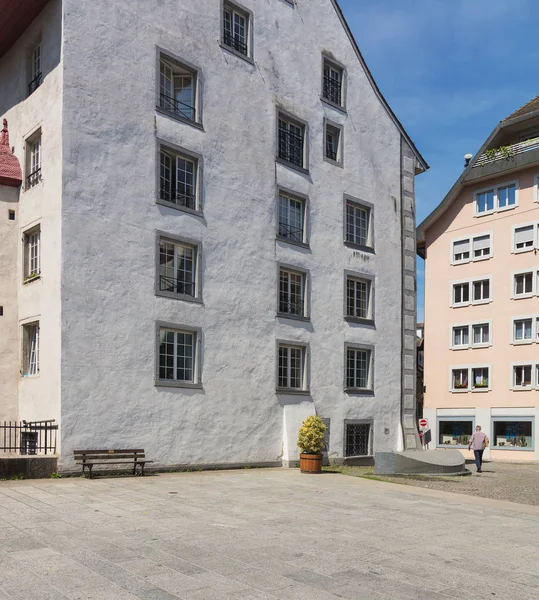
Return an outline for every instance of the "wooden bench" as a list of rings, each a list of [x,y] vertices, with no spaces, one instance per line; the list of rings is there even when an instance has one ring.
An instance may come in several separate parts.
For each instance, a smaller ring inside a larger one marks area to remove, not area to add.
[[[133,464],[133,474],[137,476],[137,466],[139,469],[139,474],[143,477],[145,465],[152,462],[145,459],[145,453],[144,449],[109,449],[105,450],[74,450],[74,456],[77,463],[82,465],[82,472],[84,476],[86,469],[91,480],[92,476],[92,470],[94,465]]]

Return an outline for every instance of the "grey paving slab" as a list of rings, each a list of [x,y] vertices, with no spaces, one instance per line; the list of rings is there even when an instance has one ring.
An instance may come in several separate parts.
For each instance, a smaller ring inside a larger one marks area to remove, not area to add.
[[[114,478],[0,482],[0,600],[328,600],[337,598],[379,600],[453,600],[462,596],[482,598],[499,596],[538,600],[539,586],[536,576],[539,559],[539,508],[331,474],[314,477],[301,475],[297,470],[274,469],[158,475],[141,478]],[[475,552],[477,539],[484,540],[480,556]]]

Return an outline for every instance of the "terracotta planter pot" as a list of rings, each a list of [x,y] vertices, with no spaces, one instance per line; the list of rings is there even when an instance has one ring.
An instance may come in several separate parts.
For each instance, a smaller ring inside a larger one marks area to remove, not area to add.
[[[314,454],[300,453],[300,471],[303,473],[313,473],[311,474],[321,473],[322,469],[322,454]]]

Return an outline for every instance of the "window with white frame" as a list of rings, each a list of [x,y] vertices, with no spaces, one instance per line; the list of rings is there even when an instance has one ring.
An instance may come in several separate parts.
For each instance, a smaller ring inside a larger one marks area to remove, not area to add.
[[[518,186],[517,181],[496,186],[488,189],[475,192],[475,214],[478,216],[496,211],[500,211],[512,208],[518,205]]]
[[[469,368],[455,368],[451,370],[451,389],[454,391],[459,391],[468,390],[469,384]]]
[[[279,193],[279,221],[278,236],[289,241],[301,243],[305,243],[306,239],[305,232],[305,225],[306,203],[304,199],[294,197],[283,192]]]
[[[250,43],[249,39],[250,33],[250,16],[248,12],[229,2],[225,2],[223,9],[223,44],[229,48],[232,49],[242,55],[246,56],[250,56]]]
[[[198,251],[198,246],[185,243],[165,238],[160,238],[159,243],[159,277],[158,290],[174,297],[183,298],[181,297],[196,298],[199,294],[197,283]]]
[[[534,450],[534,430],[533,432],[534,422],[532,418],[519,417],[515,418],[501,417],[492,419],[492,428],[493,434],[492,447],[498,449]]]
[[[527,271],[529,272],[519,273],[514,275],[514,284],[513,293],[514,297],[519,297],[532,295],[534,292],[534,271]]]
[[[349,346],[346,349],[346,389],[351,390],[373,390],[372,373],[372,350],[368,349]]]
[[[371,423],[362,422],[364,423],[345,423],[345,457],[368,456],[373,456],[372,439],[372,430]]]
[[[39,130],[26,140],[26,189],[30,189],[39,183],[42,178],[41,169],[42,157],[41,130]]]
[[[25,283],[37,278],[41,274],[40,241],[40,227],[38,226],[24,232],[23,237],[23,242],[24,246],[23,251],[24,264],[23,279]]]
[[[464,348],[469,346],[469,328],[468,324],[463,326],[454,326],[452,329],[452,344],[453,348]]]
[[[306,314],[305,299],[306,277],[305,273],[284,268],[280,268],[279,279],[279,314],[294,317],[304,317]]]
[[[470,301],[470,282],[462,282],[464,283],[453,284],[453,296],[452,301],[453,305],[457,305],[468,304]]]
[[[346,229],[345,236],[346,242],[365,247],[372,247],[371,224],[371,212],[369,207],[347,200],[345,208],[346,210]]]
[[[175,151],[165,147],[161,147],[160,152],[160,199],[165,202],[178,208],[183,209],[199,210],[198,191],[198,160],[192,156],[181,154]]]
[[[478,260],[488,258],[492,255],[491,244],[491,237],[490,233],[485,235],[477,236],[472,238],[473,254],[473,259]]]
[[[160,60],[160,70],[159,107],[172,114],[188,121],[197,122],[201,122],[197,110],[198,82],[198,74],[196,70],[188,67],[161,53]]]
[[[473,434],[474,422],[473,418],[458,418],[454,419],[450,418],[438,418],[438,446],[453,446],[465,448],[467,447]]]
[[[325,128],[325,157],[331,161],[339,163],[341,162],[341,145],[340,141],[341,135],[341,130],[337,127],[326,123]]]
[[[472,324],[472,342],[473,346],[486,345],[490,343],[490,323],[481,323],[479,324]]]
[[[30,67],[29,72],[28,95],[31,95],[41,84],[43,80],[42,72],[41,59],[41,43],[39,43],[33,47],[30,54]]]
[[[330,61],[326,59],[324,59],[323,71],[324,69],[323,78],[323,98],[336,105],[341,106],[343,105],[343,69]]]
[[[453,242],[453,263],[468,261],[470,258],[470,239],[466,239]]]
[[[489,389],[489,367],[473,367],[472,370],[472,390]]]
[[[533,373],[533,365],[530,364],[526,365],[514,365],[513,368],[513,383],[512,381],[513,388],[520,389],[531,389],[533,385],[532,377]]]
[[[25,377],[37,375],[40,371],[39,356],[39,337],[40,331],[39,322],[35,322],[31,323],[25,324],[22,327],[22,335],[23,339],[22,348],[22,375]]]
[[[283,390],[302,390],[306,389],[305,375],[306,347],[301,345],[279,343],[278,350],[278,375],[277,388]]]
[[[372,320],[372,281],[368,279],[363,279],[350,276],[346,277],[346,316],[350,318]]]
[[[533,339],[533,319],[531,318],[515,319],[513,321],[513,342],[531,342]]]
[[[516,227],[513,229],[513,246],[514,252],[522,252],[532,250],[534,249],[536,242],[536,223]]]
[[[490,300],[490,279],[483,279],[485,280],[474,281],[472,285],[473,285],[473,302],[477,302],[486,301]]]
[[[296,166],[303,168],[305,167],[304,146],[305,148],[305,125],[281,113],[280,112],[278,120],[278,157],[283,160]]]
[[[187,331],[165,327],[160,327],[159,332],[158,367],[158,380],[164,382],[176,382],[180,384],[193,384],[197,382],[196,367],[197,339],[197,335],[195,331]]]

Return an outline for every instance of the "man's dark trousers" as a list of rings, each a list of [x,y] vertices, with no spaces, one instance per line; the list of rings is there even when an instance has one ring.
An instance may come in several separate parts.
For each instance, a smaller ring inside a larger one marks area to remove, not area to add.
[[[482,450],[474,450],[475,461],[477,468],[479,472],[482,468],[482,460],[484,449],[480,449]]]

